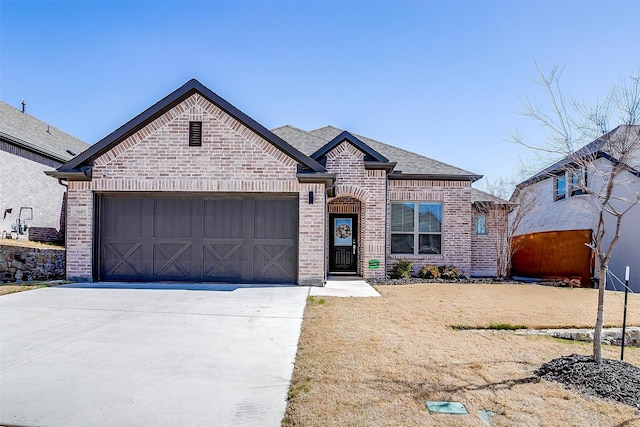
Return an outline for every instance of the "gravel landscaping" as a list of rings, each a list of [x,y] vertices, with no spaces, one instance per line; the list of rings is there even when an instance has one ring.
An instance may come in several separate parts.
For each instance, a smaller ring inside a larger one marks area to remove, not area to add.
[[[561,383],[568,389],[575,389],[585,394],[614,400],[640,409],[640,368],[627,362],[608,359],[604,359],[601,365],[596,364],[592,357],[578,354],[574,354],[554,359],[544,365],[534,373],[544,379]]]

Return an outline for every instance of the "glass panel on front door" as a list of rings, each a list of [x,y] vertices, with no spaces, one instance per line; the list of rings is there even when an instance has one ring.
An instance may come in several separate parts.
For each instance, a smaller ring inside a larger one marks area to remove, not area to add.
[[[334,237],[334,246],[351,246],[353,242],[352,223],[352,218],[334,218],[334,228],[335,232]]]

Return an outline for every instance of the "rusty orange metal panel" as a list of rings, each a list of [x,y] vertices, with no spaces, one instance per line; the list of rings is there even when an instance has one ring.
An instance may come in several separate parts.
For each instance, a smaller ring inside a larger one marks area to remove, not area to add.
[[[533,233],[513,237],[512,246],[513,253],[511,275],[518,276],[559,279],[564,278],[580,277],[582,287],[591,287],[590,279],[593,271],[592,251],[585,243],[591,243],[591,230],[570,230],[568,231],[557,231]]]

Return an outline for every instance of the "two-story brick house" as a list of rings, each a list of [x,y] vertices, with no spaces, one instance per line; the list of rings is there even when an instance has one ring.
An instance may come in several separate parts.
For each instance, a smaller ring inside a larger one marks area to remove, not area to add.
[[[412,259],[418,267],[424,263],[456,265],[467,274],[474,274],[474,262],[485,268],[492,263],[473,251],[472,235],[475,231],[471,184],[481,176],[374,140],[329,127],[307,132],[287,125],[270,131],[193,79],[49,175],[68,182],[67,275],[71,280],[210,281],[323,285],[328,274],[350,274],[379,278],[399,258]]]

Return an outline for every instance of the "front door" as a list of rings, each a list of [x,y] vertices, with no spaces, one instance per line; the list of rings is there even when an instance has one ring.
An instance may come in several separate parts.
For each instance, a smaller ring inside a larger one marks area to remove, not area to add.
[[[357,271],[357,256],[358,252],[357,241],[357,215],[352,215],[334,214],[330,216],[330,264],[329,262],[330,273],[340,273],[355,274]]]

